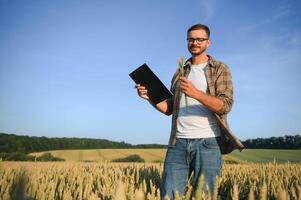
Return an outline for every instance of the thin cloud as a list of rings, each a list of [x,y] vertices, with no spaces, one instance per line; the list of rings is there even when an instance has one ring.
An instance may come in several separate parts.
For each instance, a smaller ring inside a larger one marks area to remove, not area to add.
[[[288,2],[284,2],[276,11],[275,14],[259,21],[258,23],[252,24],[243,28],[243,31],[249,31],[260,28],[261,27],[271,24],[278,21],[283,18],[288,16],[290,12],[290,10]]]
[[[236,74],[235,80],[240,83],[236,88],[243,93],[256,94],[265,93],[265,91],[269,90],[269,92],[277,94],[279,92],[287,93],[291,92],[291,96],[300,97],[300,93],[292,92],[298,90],[296,83],[298,82],[301,71],[299,67],[301,63],[299,58],[300,52],[300,46],[290,46],[290,48],[286,48],[281,45],[285,41],[289,41],[291,34],[289,33],[285,35],[273,35],[275,36],[267,35],[263,36],[254,41],[256,47],[251,51],[247,52],[247,51],[225,56],[223,59],[231,66],[237,67],[233,69]],[[300,38],[296,36],[296,40],[294,44],[298,44]],[[249,65],[246,61],[252,61]]]
[[[298,33],[296,32],[294,33],[292,33],[291,36],[288,41],[288,44],[292,46],[301,46],[301,37],[299,31]]]
[[[201,5],[200,5],[202,9],[204,12],[202,17],[204,22],[208,22],[214,15],[215,11],[215,7],[216,1],[214,0],[201,0]]]

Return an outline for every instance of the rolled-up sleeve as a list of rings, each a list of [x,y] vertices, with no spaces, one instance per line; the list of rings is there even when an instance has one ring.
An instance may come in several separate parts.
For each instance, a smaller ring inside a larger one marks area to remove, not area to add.
[[[221,110],[220,110],[216,113],[220,115],[226,114],[230,112],[234,101],[233,98],[233,88],[231,72],[227,66],[223,66],[221,70],[222,70],[219,76],[217,77],[216,82],[216,97],[222,100],[224,104]]]

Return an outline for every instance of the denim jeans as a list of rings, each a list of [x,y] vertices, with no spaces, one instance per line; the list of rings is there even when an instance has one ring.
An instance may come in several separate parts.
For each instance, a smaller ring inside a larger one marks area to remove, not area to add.
[[[163,179],[161,191],[161,200],[167,195],[172,199],[174,198],[174,194],[177,190],[181,196],[185,194],[188,179],[192,171],[194,171],[193,184],[194,192],[198,185],[198,179],[203,173],[204,179],[203,191],[207,190],[205,189],[207,184],[212,195],[214,187],[215,178],[220,175],[221,167],[222,166],[221,153],[218,144],[220,140],[220,137],[214,137],[212,138],[189,139],[177,138],[176,142],[175,147],[170,147],[167,149],[166,156],[164,164]]]

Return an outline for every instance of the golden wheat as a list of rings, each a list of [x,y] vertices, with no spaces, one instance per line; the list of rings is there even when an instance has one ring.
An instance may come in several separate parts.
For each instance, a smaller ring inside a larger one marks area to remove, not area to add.
[[[159,163],[155,164],[150,163],[140,164],[130,163],[130,164],[102,162],[100,163],[57,162],[0,162],[0,199],[6,200],[13,199],[28,199],[49,200],[57,199],[72,200],[77,199],[128,200],[160,200],[160,188],[163,165]],[[301,199],[301,164],[293,164],[289,163],[283,164],[270,163],[268,164],[225,164],[222,170],[222,174],[217,183],[212,198],[207,192],[203,193],[198,189],[193,197],[192,185],[188,183],[186,196],[182,197],[176,194],[175,199],[183,200],[194,199],[251,199],[278,199],[282,200],[287,199]],[[203,186],[203,178],[200,178],[199,186]]]

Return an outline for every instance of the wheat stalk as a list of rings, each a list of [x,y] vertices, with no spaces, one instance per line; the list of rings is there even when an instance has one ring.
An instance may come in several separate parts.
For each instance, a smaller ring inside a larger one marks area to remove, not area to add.
[[[185,65],[184,60],[184,56],[182,56],[182,57],[179,61],[178,59],[178,63],[180,71],[180,75],[181,77],[185,77],[185,71],[184,67]],[[185,106],[187,110],[188,108],[188,99],[186,93],[185,95]]]

